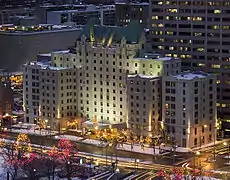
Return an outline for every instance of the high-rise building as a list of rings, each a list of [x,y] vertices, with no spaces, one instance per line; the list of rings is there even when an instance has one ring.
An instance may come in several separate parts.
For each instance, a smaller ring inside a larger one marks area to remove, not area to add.
[[[146,53],[141,57],[135,59],[139,59],[139,63],[137,64],[138,60],[134,65],[136,64],[141,68],[134,73],[143,73],[139,74],[128,75],[127,82],[127,100],[128,116],[128,120],[127,124],[129,129],[130,129],[138,135],[147,136],[148,134],[152,134],[152,132],[157,132],[159,128],[161,128],[162,123],[161,108],[161,77],[164,76],[174,75],[179,73],[181,69],[180,59],[174,58],[161,57],[157,54]],[[145,70],[149,69],[149,71]]]
[[[32,63],[25,64],[23,70],[24,75],[23,92],[23,104],[25,115],[25,122],[38,124],[44,122],[48,125],[53,129],[58,129],[63,124],[66,119],[70,120],[77,116],[77,107],[78,77],[77,69],[64,67],[55,67],[49,64],[50,62],[46,63],[36,62]],[[61,54],[63,52],[56,52]]]
[[[228,0],[218,1],[213,1],[209,0],[205,1],[173,1],[151,0],[151,20],[150,25],[153,44],[153,48],[156,52],[164,54],[165,56],[178,57],[182,59],[182,68],[185,70],[201,70],[210,73],[217,74],[217,100],[218,116],[222,121],[222,127],[226,134],[229,134],[230,125],[229,121],[230,117],[230,85],[229,87],[230,78],[228,70],[229,68],[229,41],[230,33],[229,35],[230,21],[229,15],[230,9],[230,3]]]
[[[142,24],[143,24],[144,27],[148,27],[149,19],[149,3],[145,2],[117,2],[115,3],[116,19],[116,25],[121,26],[123,26],[129,24],[130,22],[135,20]]]
[[[216,121],[217,117],[216,110],[216,76],[210,74],[199,72],[186,72],[173,76],[164,76],[162,82],[162,114],[164,122],[165,127],[164,127],[166,134],[167,134],[176,141],[176,144],[183,147],[200,147],[205,144],[212,143],[216,137],[214,132],[216,131]]]
[[[128,120],[127,125],[128,129],[132,130],[136,135],[141,136],[148,136],[154,132],[152,131],[157,132],[160,126],[162,121],[161,112],[161,78],[157,76],[134,75],[128,75],[127,86]]]
[[[150,53],[146,53],[148,45],[146,44],[145,32],[141,27],[139,23],[134,22],[125,27],[108,27],[89,24],[83,30],[80,37],[76,41],[75,50],[51,53],[51,67],[46,67],[44,71],[52,73],[53,67],[77,71],[78,77],[76,82],[70,80],[71,91],[69,86],[63,87],[63,91],[67,88],[72,94],[77,93],[77,101],[71,107],[78,106],[71,115],[69,106],[60,105],[60,109],[64,113],[63,117],[69,117],[77,115],[74,112],[90,119],[91,120],[96,119],[97,123],[112,124],[121,124],[126,125],[128,119],[127,100],[127,74],[140,74],[152,76],[162,76],[164,73],[169,75],[179,73],[181,67],[179,59],[166,57],[162,57],[158,54]],[[24,90],[24,104],[25,110],[33,110],[27,113],[32,115],[25,121],[33,122],[35,117],[32,113],[37,113],[39,107],[43,108],[40,102],[46,94],[43,94],[43,85],[48,79],[41,74],[36,75],[32,73],[27,69],[42,68],[37,64],[26,64],[24,67],[25,85],[23,86]],[[49,95],[45,99],[45,103],[52,94],[56,94],[55,98],[59,98],[57,93],[49,86]],[[36,94],[31,94],[34,86],[40,87],[40,97],[35,89]],[[34,107],[33,101],[39,98],[39,103],[34,110],[29,107]],[[52,117],[53,112],[50,108],[43,113],[48,114]],[[63,104],[70,99],[63,97]],[[49,119],[39,113],[38,117]],[[66,74],[62,75],[66,78],[68,78]],[[59,77],[56,81],[62,81]],[[74,100],[71,97],[69,102]],[[41,82],[43,78],[45,82]]]

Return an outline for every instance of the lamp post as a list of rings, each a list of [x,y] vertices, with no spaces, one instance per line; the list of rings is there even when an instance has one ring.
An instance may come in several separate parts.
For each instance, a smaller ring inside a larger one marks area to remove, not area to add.
[[[215,171],[216,161],[216,134],[217,128],[215,125],[214,130],[214,146],[213,159],[214,157],[213,162],[214,169]]]
[[[206,124],[201,126],[199,137],[200,135],[200,149],[201,151],[201,147],[203,142],[201,141],[203,141],[202,138],[202,134],[204,133],[205,129],[206,127],[207,129],[207,125]]]
[[[223,145],[226,146],[227,146],[227,150],[228,158],[230,158],[230,154],[229,147],[230,149],[229,144],[228,142],[224,142]]]

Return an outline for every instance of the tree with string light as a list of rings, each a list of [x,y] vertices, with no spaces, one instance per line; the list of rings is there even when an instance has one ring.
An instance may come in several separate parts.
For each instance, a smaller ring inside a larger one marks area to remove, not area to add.
[[[24,162],[25,160],[25,155],[31,151],[30,141],[27,135],[23,134],[19,134],[16,141],[14,142],[9,142],[1,141],[0,145],[2,150],[2,153],[1,153],[4,159],[5,163],[5,167],[7,171],[7,178],[10,176],[12,180],[13,180],[17,177],[18,171]]]
[[[59,157],[60,163],[64,169],[66,176],[68,180],[71,180],[71,177],[74,172],[73,165],[73,154],[76,154],[77,152],[76,150],[77,148],[73,146],[73,145],[70,140],[66,139],[60,139],[58,143],[58,147]]]

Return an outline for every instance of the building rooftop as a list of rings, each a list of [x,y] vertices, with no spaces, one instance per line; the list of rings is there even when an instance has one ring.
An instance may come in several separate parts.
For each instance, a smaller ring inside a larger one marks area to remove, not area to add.
[[[106,45],[107,45],[112,42],[120,42],[122,38],[125,38],[126,39],[128,43],[138,43],[141,36],[144,31],[144,29],[141,24],[137,21],[134,21],[130,23],[126,26],[125,27],[113,26],[108,26],[94,25],[96,24],[92,21],[90,21],[85,27],[82,31],[79,37],[82,37],[84,34],[90,42],[95,42],[102,43],[102,42]]]
[[[0,26],[0,33],[3,34],[8,34],[6,35],[13,34],[17,34],[21,35],[21,34],[25,35],[30,34],[37,34],[54,32],[65,31],[82,30],[82,26],[68,26],[60,25],[46,24],[42,24],[31,26],[17,26],[13,24],[5,24],[1,25]]]
[[[59,54],[65,54],[70,52],[70,50],[62,50],[60,51],[52,51],[52,53]]]
[[[160,77],[158,76],[151,76],[140,74],[131,74],[127,76],[129,77],[127,78],[137,78],[138,77],[146,79],[154,79]]]
[[[140,5],[144,6],[148,6],[150,4],[147,2],[116,2],[115,5],[133,5],[131,6],[135,5],[140,6]]]
[[[181,73],[177,75],[173,76],[174,77],[178,79],[188,80],[199,79],[205,78],[209,76],[210,76],[210,74],[202,72],[184,72],[182,73]]]
[[[135,58],[135,59],[144,60],[150,60],[152,59],[161,61],[165,61],[178,60],[178,58],[167,57],[163,57],[162,55],[156,53],[152,53],[146,52],[148,53],[143,53],[142,55],[138,55],[140,56]]]
[[[42,69],[48,69],[57,71],[62,70],[70,69],[72,68],[62,67],[55,67],[50,64],[50,61],[45,61],[41,62],[43,61],[39,62],[35,61],[36,62],[31,62],[26,64],[26,65],[33,66],[38,66]]]

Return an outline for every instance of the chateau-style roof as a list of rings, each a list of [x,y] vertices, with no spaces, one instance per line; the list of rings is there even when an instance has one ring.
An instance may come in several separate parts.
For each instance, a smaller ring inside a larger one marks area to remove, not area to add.
[[[88,40],[92,42],[100,42],[98,43],[104,42],[105,44],[112,43],[109,41],[116,42],[120,42],[122,38],[125,38],[126,39],[128,43],[137,43],[139,40],[141,36],[144,31],[144,29],[140,23],[138,21],[134,21],[124,27],[114,26],[109,26],[95,25],[92,20],[91,22],[88,23],[82,31],[79,37],[82,37],[84,34]]]

